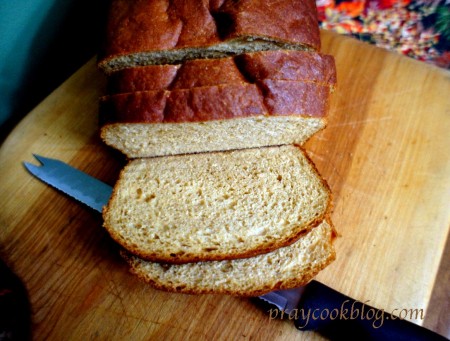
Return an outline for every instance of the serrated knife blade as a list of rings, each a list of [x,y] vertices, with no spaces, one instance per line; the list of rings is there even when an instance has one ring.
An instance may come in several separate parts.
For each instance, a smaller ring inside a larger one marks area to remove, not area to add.
[[[39,161],[41,165],[36,165],[26,162],[23,163],[26,169],[33,175],[42,181],[59,190],[97,211],[102,212],[103,206],[106,205],[112,193],[112,187],[93,177],[59,160],[48,158],[38,155],[33,154],[35,158]]]

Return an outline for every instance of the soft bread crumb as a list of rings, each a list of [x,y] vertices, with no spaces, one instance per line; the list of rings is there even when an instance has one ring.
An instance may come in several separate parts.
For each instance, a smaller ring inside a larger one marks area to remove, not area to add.
[[[238,118],[230,120],[213,120],[205,122],[175,123],[144,123],[110,124],[103,127],[101,131],[101,135],[106,144],[120,150],[130,158],[159,156],[212,151],[218,151],[288,144],[302,144],[311,136],[325,127],[326,122],[324,118],[317,118],[292,115],[288,116],[267,116],[244,118]]]
[[[182,49],[151,51],[144,51],[109,57],[104,59],[99,62],[99,66],[105,73],[110,74],[116,71],[128,68],[149,65],[178,64],[188,60],[220,58],[237,55],[245,53],[262,51],[283,50],[316,51],[314,49],[302,44],[294,44],[268,39],[264,37],[244,37],[233,39],[226,42],[206,47],[180,48]]]

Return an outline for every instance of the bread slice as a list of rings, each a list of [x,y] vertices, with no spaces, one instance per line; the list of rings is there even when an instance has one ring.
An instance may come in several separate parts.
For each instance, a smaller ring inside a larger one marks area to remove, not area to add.
[[[258,116],[229,119],[181,123],[114,123],[105,125],[101,130],[101,137],[106,144],[122,152],[129,158],[149,157],[213,151],[221,151],[289,144],[296,144],[301,145],[317,132],[325,127],[327,121],[323,118],[311,117],[304,117],[296,115],[282,116],[271,116],[262,115]]]
[[[331,197],[329,188],[301,149],[294,146],[283,146],[223,152],[183,155],[132,160],[122,171],[109,202],[103,212],[104,226],[115,240],[130,252],[142,258],[157,262],[182,263],[198,261],[230,259],[248,257],[268,252],[296,241],[301,234],[320,223],[330,209]]]
[[[274,290],[287,289],[305,285],[315,276],[335,259],[335,252],[333,244],[333,230],[331,224],[323,220],[321,224],[302,236],[299,240],[289,246],[280,248],[272,252],[250,258],[242,259],[191,263],[178,265],[156,263],[143,260],[128,253],[122,253],[133,273],[146,282],[158,289],[175,292],[180,292],[192,294],[204,294],[208,293],[247,296],[258,296]]]
[[[237,2],[233,0],[134,0],[113,0],[106,23],[105,40],[99,56],[99,67],[108,74],[118,70],[143,65],[180,63],[190,59],[219,58],[249,52],[284,49],[317,51],[320,47],[320,37],[317,22],[317,12],[314,0],[269,0],[265,1],[251,0],[241,0]]]
[[[326,119],[318,117],[303,117],[298,115],[276,116],[259,115],[257,116],[228,119],[181,123],[113,123],[103,126],[101,130],[101,137],[106,144],[122,152],[129,158],[149,157],[213,151],[221,151],[279,145],[290,144],[302,145],[314,134],[326,126]]]

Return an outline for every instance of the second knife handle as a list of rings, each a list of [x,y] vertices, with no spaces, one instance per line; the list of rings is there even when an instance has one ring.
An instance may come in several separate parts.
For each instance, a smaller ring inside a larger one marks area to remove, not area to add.
[[[316,281],[312,281],[306,287],[297,310],[291,313],[295,313],[295,326],[301,330],[315,330],[327,337],[333,340],[347,339],[350,337],[367,340],[413,340],[442,341],[447,339],[440,335],[422,327],[381,310],[368,305],[368,301],[366,302],[357,301],[330,288]]]

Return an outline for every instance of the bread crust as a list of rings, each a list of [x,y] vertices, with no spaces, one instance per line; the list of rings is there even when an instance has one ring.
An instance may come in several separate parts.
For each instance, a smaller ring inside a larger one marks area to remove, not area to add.
[[[107,89],[108,94],[129,93],[140,91],[157,90],[161,90],[168,89],[177,75],[181,65],[154,65],[150,67],[140,67],[124,69],[108,76]]]
[[[108,94],[128,93],[137,91],[185,89],[225,84],[252,83],[263,81],[267,79],[289,81],[299,81],[327,86],[333,89],[336,84],[336,72],[334,58],[329,55],[325,55],[313,52],[278,50],[242,54],[238,56],[215,59],[203,59],[189,60],[180,65],[154,65],[123,69],[112,74],[108,78]]]
[[[145,0],[114,0],[111,4],[107,19],[104,45],[101,51],[101,59],[109,59],[115,56],[145,51],[167,50],[189,46],[208,46],[220,42],[214,20],[209,10],[208,0],[184,0],[180,1],[158,0],[153,1]]]
[[[214,120],[230,119],[240,117],[250,117],[272,115],[292,115],[308,117],[325,117],[328,110],[330,91],[328,87],[311,83],[295,82],[275,80],[267,80],[256,84],[244,83],[171,90],[153,91],[144,91],[106,96],[100,99],[100,121],[102,125],[114,123],[154,123],[185,122],[204,122]]]
[[[155,91],[137,92],[126,94],[121,94],[113,96],[100,98],[99,113],[99,120],[101,125],[103,125],[114,122],[126,122],[130,123],[147,122],[163,122],[167,101],[171,93],[169,91],[161,90],[153,90]]]
[[[217,120],[230,119],[240,117],[248,117],[268,114],[259,91],[257,87],[253,84],[227,84],[229,85],[203,87],[197,88],[172,90],[168,99],[164,118],[164,122],[203,122],[213,120]]]
[[[268,51],[249,53],[243,54],[235,57],[236,62],[239,66],[241,71],[251,83],[267,79],[276,80],[310,82],[322,85],[327,85],[334,89],[337,81],[335,61],[333,56],[314,52],[281,50],[275,51]]]
[[[279,40],[285,42],[305,45],[314,50],[320,50],[320,38],[317,21],[317,10],[315,1],[303,0],[302,1],[290,0],[281,1],[277,0],[268,0],[264,1],[254,0],[243,0],[237,1],[229,0],[225,0],[223,4],[219,9],[218,14],[226,18],[226,24],[218,27],[222,35],[228,39],[255,35]]]
[[[113,74],[110,78],[110,89],[114,95],[102,97],[100,109],[101,123],[150,123],[173,122],[196,122],[262,115],[297,115],[315,117],[324,117],[328,110],[330,90],[337,83],[333,57],[308,52],[292,51],[270,51],[247,54],[233,58],[188,61],[181,65],[157,65],[126,69]],[[160,92],[164,90],[171,92]]]
[[[313,117],[325,117],[328,111],[329,105],[330,90],[328,86],[319,85],[314,83],[306,83],[304,82],[267,79],[257,83],[263,94],[264,103],[269,113],[280,115],[287,115],[294,114]]]
[[[102,124],[119,123],[166,123],[197,122],[263,115],[269,114],[264,106],[263,99],[255,84],[232,84],[216,86],[201,87],[189,89],[178,89],[170,91],[145,91],[123,94],[119,94],[102,98],[100,102],[100,120]]]
[[[222,58],[218,59],[202,59],[186,61],[182,65],[174,82],[170,85],[170,89],[188,89],[196,87],[200,87],[227,84],[237,84],[246,82],[245,78],[238,69],[233,58]]]

